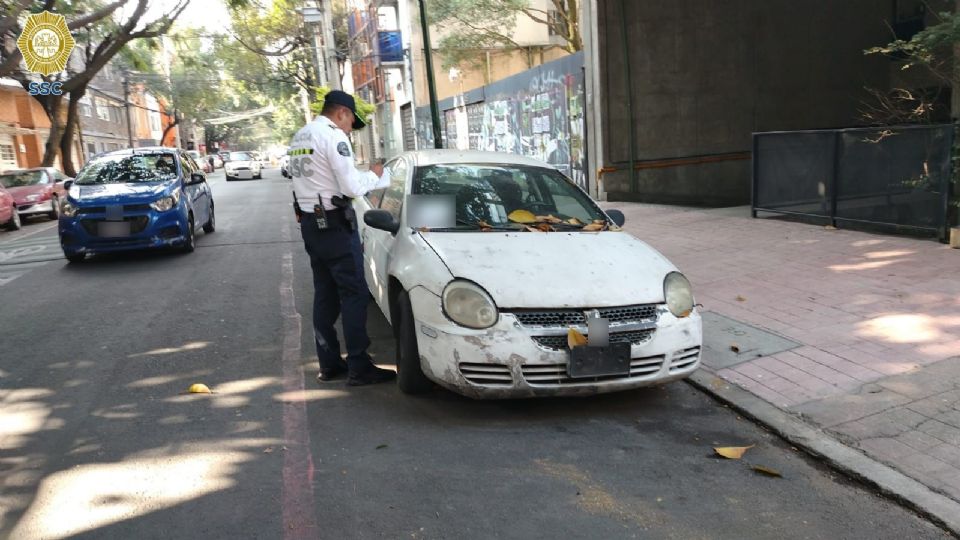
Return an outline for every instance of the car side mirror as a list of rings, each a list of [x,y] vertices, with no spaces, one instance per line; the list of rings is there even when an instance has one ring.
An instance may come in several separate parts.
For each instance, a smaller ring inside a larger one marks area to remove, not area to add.
[[[64,181],[63,186],[64,190],[69,190],[75,181],[72,179],[68,179]]]
[[[193,172],[190,176],[190,180],[189,185],[193,185],[203,183],[206,179],[204,174],[200,172]]]
[[[625,222],[625,215],[620,210],[612,209],[606,211],[607,216],[619,227],[622,227]]]
[[[394,218],[387,210],[376,210],[368,210],[364,215],[364,220],[365,224],[375,229],[386,231],[394,235],[400,230],[400,222]]]

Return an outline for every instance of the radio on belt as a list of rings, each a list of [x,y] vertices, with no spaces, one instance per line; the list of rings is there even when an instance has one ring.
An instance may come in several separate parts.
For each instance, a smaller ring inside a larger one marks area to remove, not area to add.
[[[322,197],[318,195],[318,200],[319,204],[314,204],[314,216],[319,229],[323,230],[328,228],[329,224],[326,213],[323,206]]]

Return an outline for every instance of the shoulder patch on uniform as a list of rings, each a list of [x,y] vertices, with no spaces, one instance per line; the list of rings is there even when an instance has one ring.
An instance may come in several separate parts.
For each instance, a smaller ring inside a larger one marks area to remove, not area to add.
[[[346,142],[340,142],[337,147],[337,150],[340,155],[347,157],[351,156],[349,147]]]

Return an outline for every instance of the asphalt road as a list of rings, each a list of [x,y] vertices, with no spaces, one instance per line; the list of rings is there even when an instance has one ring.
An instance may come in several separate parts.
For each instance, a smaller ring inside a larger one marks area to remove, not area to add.
[[[476,402],[441,391],[424,397],[406,397],[391,385],[350,389],[339,384],[316,385],[310,318],[312,289],[308,264],[289,209],[290,185],[272,168],[262,181],[225,183],[221,173],[212,176],[218,231],[199,237],[195,254],[134,254],[95,258],[72,266],[61,258],[51,223],[37,219],[18,233],[0,232],[0,537],[31,539],[266,538],[942,538],[946,534],[916,515],[834,474],[684,383],[601,397],[499,402]],[[370,323],[378,363],[391,364],[392,344],[386,323],[373,306]],[[741,461],[721,460],[712,454],[714,446],[755,445]],[[211,386],[213,395],[182,394],[195,381]],[[776,479],[751,471],[754,464],[773,468],[784,476]]]

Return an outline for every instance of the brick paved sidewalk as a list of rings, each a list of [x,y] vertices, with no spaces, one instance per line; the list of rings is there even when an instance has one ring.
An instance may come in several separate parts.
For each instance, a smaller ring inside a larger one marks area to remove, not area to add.
[[[605,203],[604,207],[621,209],[627,217],[626,229],[662,252],[689,277],[703,309],[782,336],[796,343],[794,348],[763,357],[747,356],[732,363],[717,364],[705,353],[705,369],[824,429],[846,443],[953,498],[960,501],[960,252],[931,240],[877,235],[770,219],[750,219],[746,209],[705,210],[625,203]],[[717,333],[705,321],[705,331]]]

